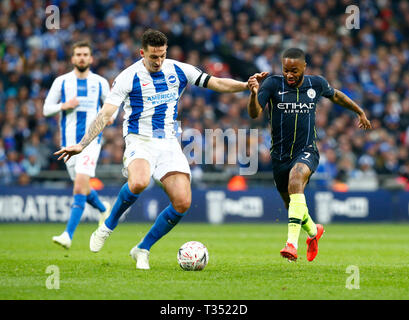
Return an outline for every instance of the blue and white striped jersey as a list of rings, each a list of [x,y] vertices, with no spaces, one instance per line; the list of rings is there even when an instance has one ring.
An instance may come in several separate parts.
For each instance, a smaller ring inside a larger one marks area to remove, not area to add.
[[[109,91],[109,84],[106,79],[96,74],[89,71],[87,78],[83,79],[77,78],[73,70],[56,78],[53,83],[46,98],[43,112],[45,116],[50,116],[60,112],[61,147],[78,144],[86,132],[89,126],[95,118],[105,99]],[[75,97],[77,97],[79,104],[74,110],[61,110],[61,104]],[[100,143],[101,134],[98,138],[98,143]]]
[[[177,107],[180,98],[188,83],[205,88],[210,77],[199,69],[191,65],[170,59],[165,59],[159,72],[150,73],[145,67],[143,63],[143,59],[141,59],[127,68],[118,75],[113,84],[110,92],[105,102],[119,107],[124,102],[123,108],[125,112],[123,126],[123,135],[125,136],[131,133],[152,137],[161,138],[173,137],[178,131],[177,122],[176,120],[178,111]]]

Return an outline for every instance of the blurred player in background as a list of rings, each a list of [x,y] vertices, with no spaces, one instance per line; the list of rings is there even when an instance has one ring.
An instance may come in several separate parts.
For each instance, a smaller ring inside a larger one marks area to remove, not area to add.
[[[304,75],[306,65],[304,52],[297,48],[289,48],[282,54],[282,67],[283,75],[269,75],[260,86],[258,79],[254,77],[249,79],[249,87],[251,92],[248,103],[248,113],[253,118],[257,118],[261,113],[267,104],[270,121],[272,138],[271,151],[274,179],[278,190],[288,211],[288,238],[285,246],[279,253],[289,260],[296,260],[299,235],[301,227],[308,233],[307,244],[307,261],[313,261],[318,252],[318,242],[324,231],[323,225],[315,224],[309,215],[304,193],[304,189],[319,163],[319,154],[316,144],[315,115],[317,102],[321,96],[325,97],[345,108],[355,112],[358,116],[358,127],[364,129],[370,129],[371,125],[364,112],[356,103],[339,90],[332,88],[324,78],[320,76]]]
[[[43,110],[44,116],[53,116],[58,113],[60,114],[60,123],[61,145],[63,147],[78,143],[83,138],[87,129],[95,118],[109,91],[109,84],[106,79],[90,71],[90,66],[93,61],[91,46],[88,42],[82,41],[73,44],[71,62],[74,67],[73,71],[60,76],[55,79],[46,98]],[[54,242],[68,249],[71,245],[74,232],[81,219],[86,203],[90,204],[101,212],[101,224],[109,214],[110,206],[108,202],[101,202],[96,191],[90,188],[90,177],[95,177],[95,171],[101,147],[101,135],[92,142],[81,154],[73,157],[65,163],[71,179],[74,183],[73,191],[74,199],[71,209],[70,217],[65,230],[61,235],[51,238]],[[112,124],[117,114],[113,114],[106,124]]]
[[[190,166],[175,136],[179,130],[176,122],[178,102],[185,88],[189,84],[222,92],[236,92],[248,90],[248,83],[225,78],[212,77],[191,65],[166,58],[167,48],[167,38],[162,32],[150,29],[145,32],[142,37],[141,59],[120,73],[117,77],[101,111],[82,140],[78,144],[63,148],[55,153],[60,155],[59,159],[69,160],[73,155],[83,152],[84,148],[90,144],[104,128],[112,115],[124,100],[125,110],[123,129],[126,145],[124,156],[124,172],[129,180],[123,186],[108,218],[92,235],[90,241],[90,250],[94,252],[100,251],[105,241],[117,225],[120,217],[138,198],[140,193],[147,187],[152,177],[161,183],[170,200],[169,206],[162,211],[145,237],[129,253],[135,261],[137,269],[149,269],[149,253],[152,246],[175,226],[186,213],[191,204]]]

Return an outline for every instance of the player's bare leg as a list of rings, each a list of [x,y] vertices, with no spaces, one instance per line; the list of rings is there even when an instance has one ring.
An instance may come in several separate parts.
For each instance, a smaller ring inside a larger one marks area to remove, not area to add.
[[[151,175],[149,162],[144,159],[134,159],[128,166],[128,185],[131,192],[135,194],[139,194],[146,189],[150,182]]]
[[[316,228],[314,228],[314,222],[312,220],[308,212],[304,215],[301,226],[308,234],[307,243],[307,260],[310,261],[314,260],[318,252],[318,241],[321,237],[324,232],[325,232],[323,226],[319,224],[316,224]],[[287,210],[289,209],[290,199],[288,192],[283,193],[279,193],[282,199]],[[317,231],[314,234],[314,229]]]
[[[191,202],[191,192],[189,175],[181,172],[168,172],[161,180],[165,191],[169,197],[171,204],[159,214],[154,224],[148,233],[138,245],[131,249],[130,254],[136,262],[136,269],[149,269],[149,253],[152,246],[165,235],[178,223],[190,206]]]
[[[86,195],[90,193],[90,176],[81,173],[77,173],[75,177],[73,191],[74,194],[82,194]]]
[[[190,179],[189,175],[185,173],[176,172],[174,173],[169,173],[160,181],[163,183],[164,189],[168,196],[175,210],[182,214],[186,212],[190,208],[191,202],[191,190]]]
[[[96,209],[100,211],[100,217],[98,225],[100,226],[110,214],[111,206],[109,202],[100,200],[97,192],[91,188],[90,181],[90,176],[83,174],[77,173],[74,183],[74,194],[81,194],[86,195],[86,202]]]
[[[147,160],[141,159],[135,159],[128,165],[128,182],[123,185],[119,193],[117,200],[112,208],[110,216],[105,221],[91,236],[90,241],[90,250],[93,252],[97,252],[101,250],[106,240],[117,225],[121,216],[138,198],[140,193],[149,185],[150,179],[150,166]]]
[[[302,220],[301,224],[304,230],[308,233],[307,244],[307,260],[310,261],[314,260],[318,252],[318,242],[324,232],[324,229],[322,225],[316,225],[311,218],[308,212],[308,208],[306,202],[304,194],[304,190],[311,174],[309,167],[303,163],[297,163],[290,172],[289,185],[290,207],[291,205],[291,201],[295,201],[296,206],[295,210],[300,210],[300,217],[302,211],[303,213]],[[298,236],[297,239],[298,242]]]
[[[311,171],[308,166],[302,163],[296,163],[294,167],[291,170],[289,176],[288,191],[288,199],[285,193],[282,195],[284,202],[289,199],[288,208],[289,223],[288,224],[288,237],[286,245],[280,252],[283,257],[293,261],[298,258],[297,253],[299,235],[302,223],[304,220],[309,218],[309,227],[312,221],[309,217],[304,194],[305,187],[311,174]]]

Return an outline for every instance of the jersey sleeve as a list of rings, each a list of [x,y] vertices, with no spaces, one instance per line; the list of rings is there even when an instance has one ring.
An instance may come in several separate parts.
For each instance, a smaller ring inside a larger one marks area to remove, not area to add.
[[[180,62],[179,61],[176,65],[182,70],[186,77],[189,84],[197,86],[206,88],[209,80],[211,76],[204,72],[198,68],[192,65]]]
[[[334,87],[333,89],[325,78],[321,76],[317,76],[317,78],[320,83],[322,88],[322,92],[321,95],[327,98],[329,98],[333,96],[334,94]]]
[[[125,71],[121,72],[115,79],[112,85],[112,87],[105,100],[104,103],[108,103],[116,106],[119,107],[124,100],[128,97],[128,95],[132,88],[132,78],[129,77],[129,71],[128,73],[126,69]]]
[[[264,108],[270,99],[271,96],[276,88],[275,89],[275,84],[272,78],[268,78],[262,82],[258,91],[258,96],[257,94],[258,101],[261,107],[264,109]]]
[[[101,83],[101,98],[103,102],[105,101],[109,93],[110,89],[109,82],[104,78],[102,78]]]
[[[109,83],[104,77],[103,80],[101,82],[102,91],[101,98],[103,102],[105,102],[108,95],[109,95],[110,89]],[[114,113],[112,116],[112,119],[116,119],[117,116],[119,112],[119,107]]]
[[[62,104],[61,99],[62,83],[63,79],[59,77],[54,80],[45,100],[43,108],[43,115],[47,117],[52,116],[61,111],[61,106]]]

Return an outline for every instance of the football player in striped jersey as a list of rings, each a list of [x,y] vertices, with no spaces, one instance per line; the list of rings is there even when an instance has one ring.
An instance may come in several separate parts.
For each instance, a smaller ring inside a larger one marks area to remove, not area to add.
[[[161,183],[170,200],[170,204],[159,214],[155,222],[147,234],[136,246],[131,249],[130,254],[135,261],[137,269],[149,269],[149,254],[151,247],[180,221],[189,209],[191,202],[190,167],[176,137],[179,130],[176,119],[179,101],[185,88],[189,84],[221,92],[240,92],[248,89],[247,83],[226,78],[220,78],[209,75],[194,66],[167,58],[167,38],[161,31],[149,29],[142,36],[141,59],[121,72],[116,79],[102,109],[84,137],[78,144],[60,149],[55,154],[60,155],[59,159],[69,160],[71,156],[82,152],[101,132],[117,108],[124,102],[125,115],[123,125],[123,133],[126,144],[124,155],[124,173],[129,179],[123,186],[108,218],[90,237],[90,250],[94,252],[100,251],[105,241],[117,225],[120,217],[138,198],[141,192],[148,186],[151,177]]]
[[[109,84],[106,79],[92,72],[90,68],[93,61],[91,46],[87,41],[80,41],[72,45],[71,63],[75,66],[72,71],[56,78],[53,83],[46,97],[42,113],[47,117],[59,114],[60,126],[61,146],[63,147],[78,143],[81,141],[90,125],[94,120],[109,92]],[[95,176],[95,171],[101,147],[101,134],[80,154],[72,157],[66,164],[69,175],[74,184],[73,189],[73,203],[71,209],[70,217],[65,230],[61,235],[52,237],[54,242],[68,249],[71,245],[74,232],[81,219],[86,203],[90,204],[101,212],[100,224],[110,213],[110,203],[100,200],[96,191],[90,187],[90,178]],[[112,115],[107,124],[112,124],[117,113]]]

